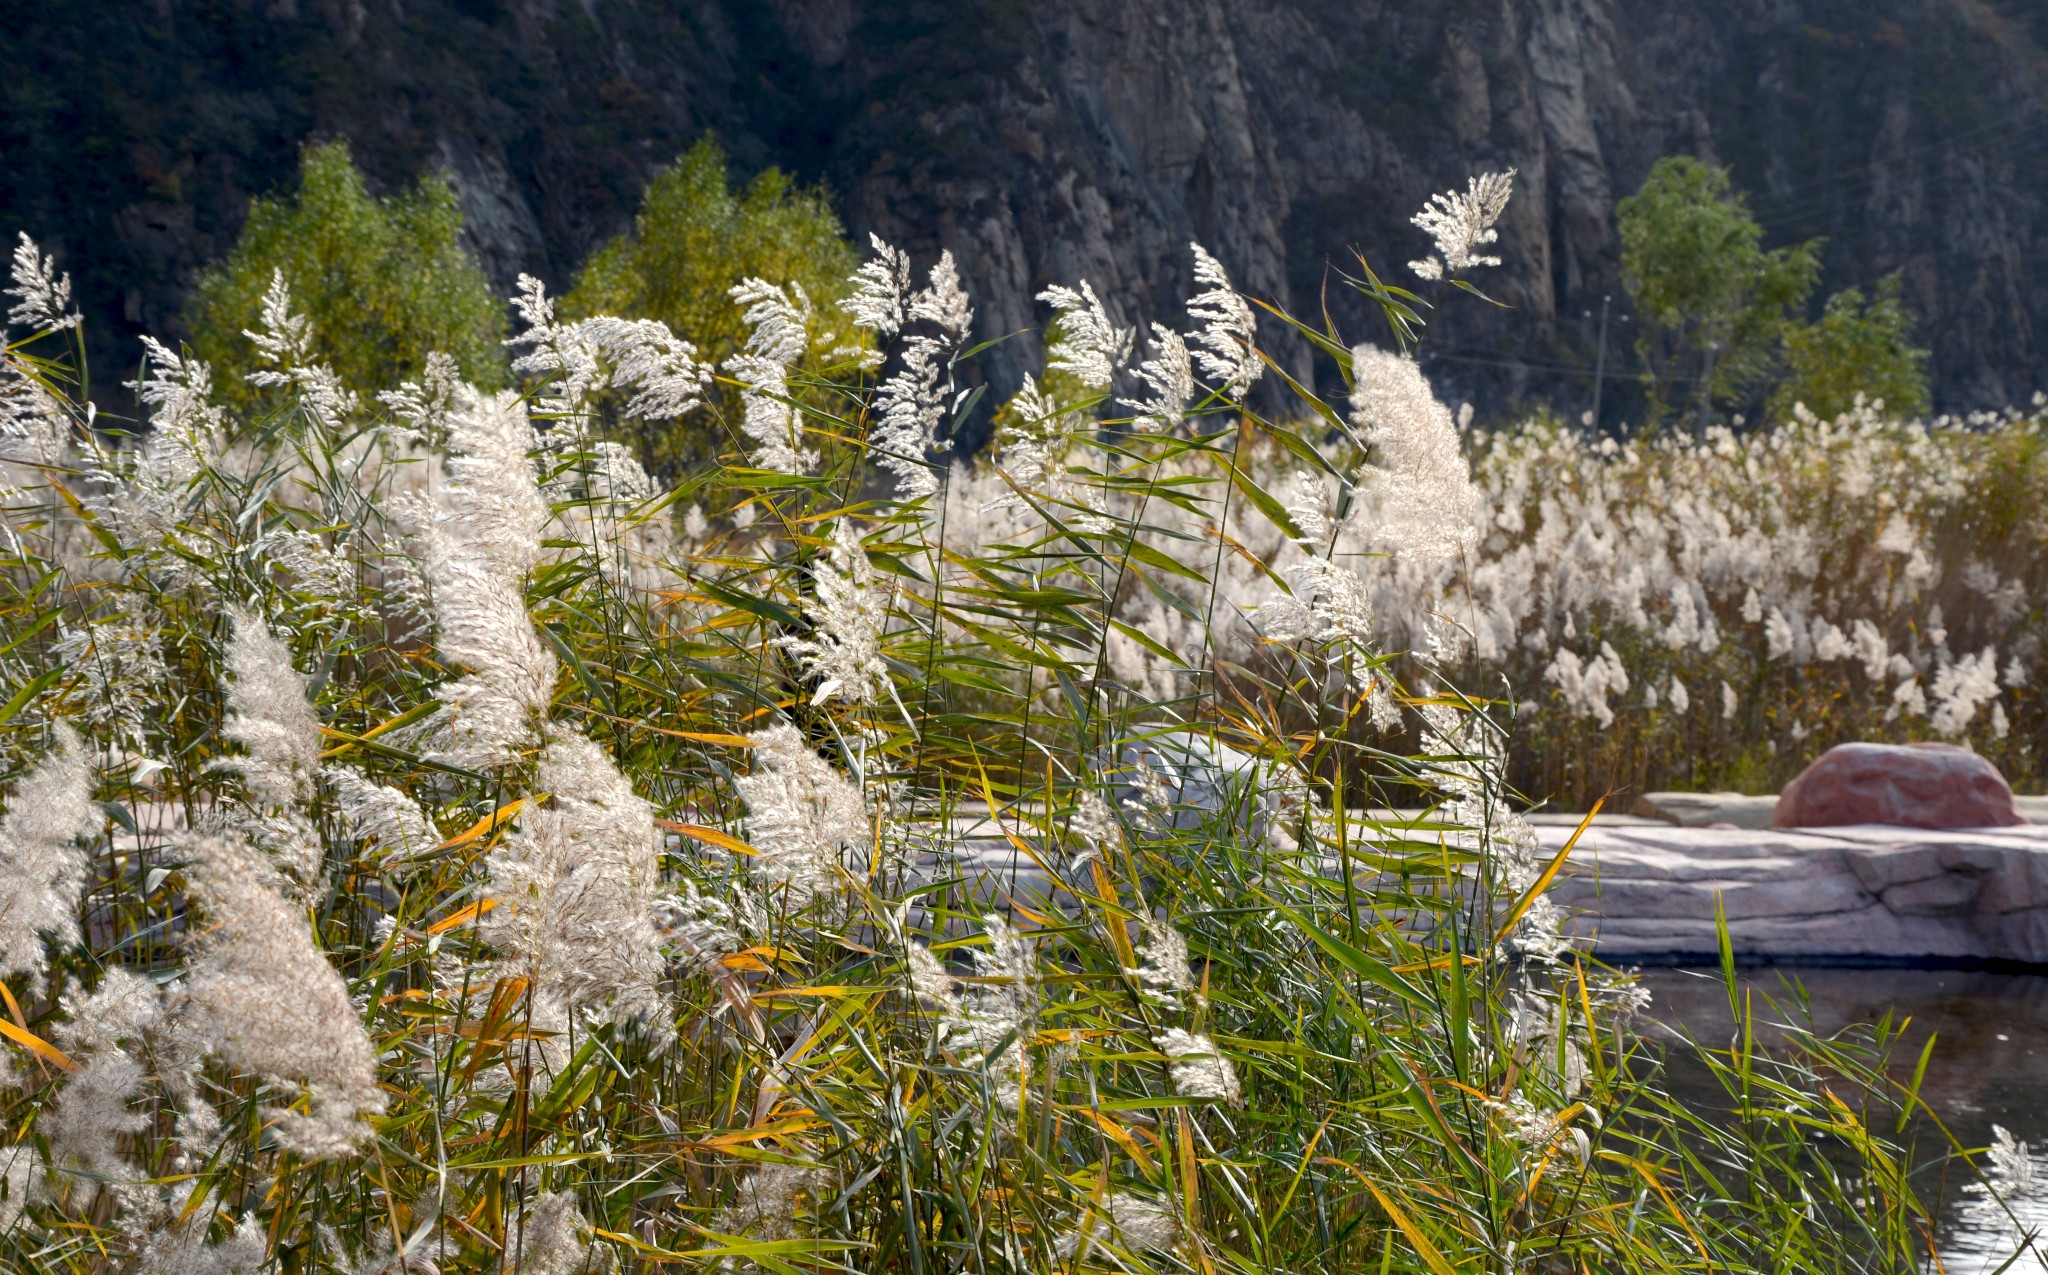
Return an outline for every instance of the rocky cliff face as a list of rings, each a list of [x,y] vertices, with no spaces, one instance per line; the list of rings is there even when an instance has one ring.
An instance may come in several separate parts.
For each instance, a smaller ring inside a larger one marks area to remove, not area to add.
[[[2048,5],[2031,0],[1450,0],[1427,6],[1377,0],[684,0],[108,0],[17,15],[0,39],[7,65],[0,226],[24,228],[58,248],[81,281],[104,367],[132,366],[136,330],[171,332],[192,271],[231,242],[249,195],[286,181],[302,139],[346,135],[376,179],[393,185],[431,164],[455,176],[480,257],[502,281],[524,268],[564,283],[591,247],[628,223],[646,173],[710,128],[746,169],[773,163],[833,186],[850,227],[959,257],[988,336],[1035,329],[1044,315],[1031,296],[1046,283],[1088,277],[1127,320],[1176,319],[1190,284],[1187,240],[1200,239],[1226,263],[1244,290],[1312,315],[1326,304],[1347,338],[1382,336],[1339,279],[1356,250],[1391,277],[1427,245],[1407,219],[1429,193],[1508,164],[1520,172],[1489,290],[1505,307],[1449,306],[1427,345],[1440,383],[1491,408],[1545,400],[1574,415],[1590,401],[1600,298],[1615,296],[1609,371],[1629,344],[1612,207],[1662,154],[1685,150],[1731,165],[1775,242],[1825,234],[1828,289],[1903,271],[1944,408],[2002,405],[2041,383],[2047,181],[2043,113]],[[991,352],[987,373],[1004,389],[1037,357],[1030,335]],[[1629,396],[1610,382],[1608,424],[1629,411]]]

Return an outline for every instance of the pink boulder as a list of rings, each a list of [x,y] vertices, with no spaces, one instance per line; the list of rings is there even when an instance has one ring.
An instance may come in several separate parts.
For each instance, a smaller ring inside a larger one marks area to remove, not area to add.
[[[1783,790],[1773,815],[1773,827],[1790,828],[1877,824],[1932,829],[1975,828],[2018,825],[2027,822],[2016,810],[2010,787],[1994,765],[1965,747],[1934,743],[1899,745],[1855,743],[1830,748]]]

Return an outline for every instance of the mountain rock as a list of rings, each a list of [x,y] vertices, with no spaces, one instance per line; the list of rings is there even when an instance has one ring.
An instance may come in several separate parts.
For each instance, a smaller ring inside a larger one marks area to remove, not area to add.
[[[1478,278],[1500,308],[1459,297],[1431,332],[1425,356],[1444,391],[1494,411],[1544,401],[1574,416],[1590,402],[1602,298],[1612,297],[1605,424],[1635,410],[1613,207],[1664,153],[1689,152],[1731,166],[1774,243],[1826,236],[1826,289],[1903,273],[1942,409],[2002,406],[2035,390],[2048,311],[2041,132],[2048,8],[2021,0],[1454,0],[1426,7],[1379,0],[680,0],[107,0],[24,9],[5,27],[0,226],[36,235],[77,275],[100,368],[132,368],[140,331],[174,336],[194,272],[232,243],[251,196],[287,183],[304,140],[344,135],[383,188],[440,167],[456,182],[479,259],[504,287],[522,269],[562,286],[601,240],[628,226],[646,176],[708,129],[747,171],[774,164],[831,186],[853,231],[876,230],[924,256],[952,248],[977,299],[982,336],[1026,334],[988,353],[984,372],[1001,392],[1036,362],[1040,287],[1087,277],[1125,322],[1182,321],[1194,238],[1216,253],[1246,292],[1318,318],[1326,308],[1348,340],[1385,336],[1342,277],[1364,259],[1395,282],[1429,245],[1407,220],[1429,195],[1484,170],[1515,167],[1518,191],[1501,228],[1502,267]],[[1281,339],[1283,357],[1305,370],[1306,346]]]

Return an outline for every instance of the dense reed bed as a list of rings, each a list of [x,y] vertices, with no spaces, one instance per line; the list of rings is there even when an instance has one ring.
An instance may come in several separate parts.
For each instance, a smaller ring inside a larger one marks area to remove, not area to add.
[[[120,434],[84,398],[63,282],[23,243],[4,389],[8,492],[0,602],[0,945],[6,982],[0,1261],[18,1270],[178,1273],[753,1269],[793,1271],[1915,1271],[1925,1262],[1940,1191],[1972,1173],[1914,1112],[1914,1070],[1889,1058],[1893,1026],[1764,1053],[1753,1035],[1699,1046],[1729,1105],[1695,1112],[1665,1098],[1635,983],[1562,945],[1546,888],[1563,860],[1540,855],[1508,782],[1515,700],[1470,677],[1473,587],[1454,573],[1505,527],[1486,459],[1475,485],[1453,416],[1407,354],[1322,340],[1352,403],[1302,402],[1309,432],[1249,411],[1262,317],[1199,247],[1191,332],[1120,330],[1084,284],[1046,294],[1060,316],[1044,375],[1003,408],[1000,447],[969,473],[932,459],[967,412],[971,317],[948,258],[917,266],[879,241],[845,310],[874,339],[803,375],[816,316],[801,290],[750,278],[733,288],[752,337],[718,368],[657,322],[559,319],[537,283],[520,293],[519,394],[464,387],[446,362],[369,403],[316,362],[281,277],[253,334],[272,411],[230,416],[192,357],[152,344],[139,387],[147,428]],[[628,416],[725,431],[724,463],[664,490],[605,431]],[[1426,218],[1450,278],[1476,265],[1508,190],[1503,177],[1442,198]],[[1028,898],[975,879],[965,850],[994,842],[1062,884]],[[1374,594],[1389,572],[1445,584],[1408,630]],[[1424,818],[1388,824],[1341,813],[1394,793],[1429,797]],[[714,377],[741,396],[732,418],[705,415]],[[2002,1159],[1984,1181],[2023,1190]]]

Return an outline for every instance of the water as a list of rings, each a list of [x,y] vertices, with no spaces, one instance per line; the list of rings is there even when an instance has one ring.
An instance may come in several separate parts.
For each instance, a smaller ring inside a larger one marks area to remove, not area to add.
[[[2029,1145],[2035,1186],[2010,1203],[2021,1224],[2037,1235],[2048,1236],[2048,975],[1949,970],[1814,968],[1744,970],[1740,977],[1755,990],[1790,1005],[1787,983],[1795,979],[1809,994],[1815,1029],[1826,1034],[1859,1022],[1873,1022],[1888,1011],[1911,1018],[1899,1055],[1906,1075],[1931,1031],[1937,1038],[1922,1090],[1923,1097],[1957,1138],[1972,1149],[1989,1145],[1995,1123]],[[2048,1242],[2006,1267],[2019,1242],[2013,1223],[1988,1200],[1951,1189],[1941,1206],[1936,1243],[1947,1275],[1989,1275],[2003,1266],[2006,1275],[2048,1275],[2048,1262],[2038,1255]],[[1726,1040],[1733,1023],[1718,971],[1646,970],[1643,979],[1654,995],[1652,1015],[1707,1042]]]

